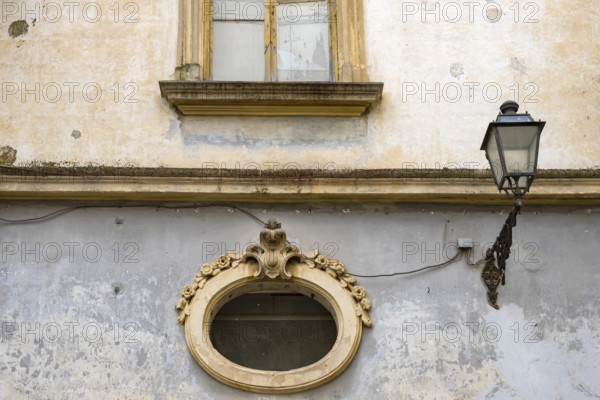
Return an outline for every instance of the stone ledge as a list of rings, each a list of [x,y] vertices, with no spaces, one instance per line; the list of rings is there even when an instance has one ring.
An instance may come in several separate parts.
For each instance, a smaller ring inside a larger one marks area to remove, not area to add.
[[[383,83],[307,82],[224,82],[202,81],[159,81],[162,96],[183,115],[190,116],[316,116],[339,117],[359,117],[368,113],[373,105],[382,99]]]
[[[512,200],[505,195],[498,193],[490,177],[454,178],[322,178],[298,180],[282,177],[160,177],[120,176],[55,176],[51,177],[31,176],[3,176],[0,182],[0,199],[9,200],[151,201],[194,202],[224,202],[307,203],[311,202],[348,203],[354,202],[371,203],[394,202],[419,203],[490,204],[511,204]],[[570,205],[600,205],[600,178],[543,179],[537,179],[525,200],[527,204]]]
[[[47,180],[66,178],[79,178],[91,180],[101,177],[129,178],[134,177],[157,177],[186,178],[257,179],[312,180],[322,178],[351,179],[433,179],[442,180],[458,178],[465,179],[488,179],[491,183],[493,178],[490,169],[441,168],[437,169],[411,168],[379,169],[349,169],[335,168],[311,169],[291,168],[281,169],[269,168],[259,169],[255,168],[256,163],[249,163],[249,168],[196,168],[142,167],[135,164],[126,164],[122,166],[97,165],[93,164],[83,165],[67,163],[51,163],[36,162],[17,166],[0,164],[0,183],[7,177],[19,177],[32,180],[38,179]],[[537,180],[544,179],[600,179],[600,169],[539,169],[537,175]]]

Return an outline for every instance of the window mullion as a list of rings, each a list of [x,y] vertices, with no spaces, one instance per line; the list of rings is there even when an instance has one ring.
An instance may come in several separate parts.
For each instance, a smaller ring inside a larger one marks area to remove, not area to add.
[[[264,7],[265,5],[265,15],[264,22],[265,26],[264,31],[265,55],[265,81],[277,81],[277,23],[276,25],[277,17],[277,0],[265,0]]]
[[[337,10],[338,4],[335,0],[327,0],[327,8],[328,28],[329,40],[330,62],[330,79],[335,82],[340,81],[339,71],[338,48],[338,14]]]
[[[211,0],[203,0],[203,19],[204,19],[202,36],[203,44],[203,51],[202,58],[204,63],[204,67],[202,79],[205,80],[212,80],[212,64],[213,42],[213,15],[214,7]]]

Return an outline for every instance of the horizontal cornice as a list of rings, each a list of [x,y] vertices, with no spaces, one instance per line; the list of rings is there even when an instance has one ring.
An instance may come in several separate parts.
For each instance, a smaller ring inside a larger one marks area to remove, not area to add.
[[[483,170],[408,170],[404,169],[331,171],[311,170],[271,170],[267,171],[247,170],[80,167],[76,168],[56,167],[32,168],[0,167],[0,199],[28,200],[135,201],[217,202],[225,201],[258,202],[409,202],[475,204],[507,204],[512,200],[496,190],[489,171]],[[539,172],[538,178],[526,198],[527,204],[550,204],[557,205],[600,204],[600,170],[545,170]]]

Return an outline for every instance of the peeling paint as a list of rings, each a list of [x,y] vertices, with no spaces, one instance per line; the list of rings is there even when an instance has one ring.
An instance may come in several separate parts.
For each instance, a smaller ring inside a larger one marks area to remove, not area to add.
[[[517,57],[513,57],[510,64],[511,68],[520,72],[525,75],[527,75],[527,67],[521,63]]]
[[[453,63],[450,68],[450,72],[453,77],[458,78],[463,75],[464,75],[464,69],[462,64],[458,63]]]

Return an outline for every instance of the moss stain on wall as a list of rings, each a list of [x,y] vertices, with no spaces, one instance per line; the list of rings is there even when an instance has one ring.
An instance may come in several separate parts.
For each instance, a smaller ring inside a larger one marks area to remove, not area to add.
[[[19,20],[10,24],[8,31],[9,35],[13,38],[15,38],[24,35],[28,33],[29,24],[24,20]]]

